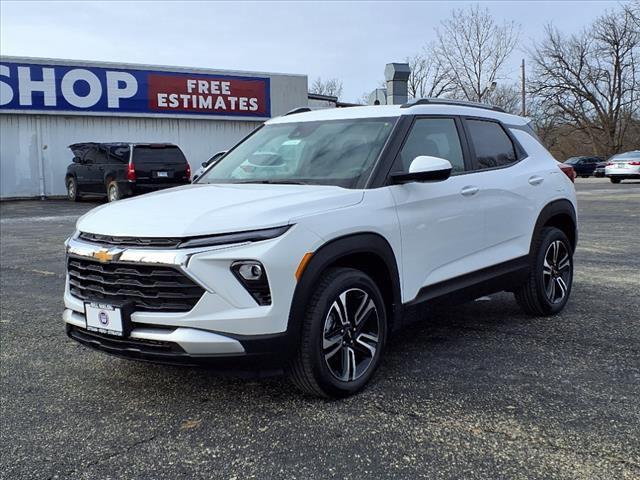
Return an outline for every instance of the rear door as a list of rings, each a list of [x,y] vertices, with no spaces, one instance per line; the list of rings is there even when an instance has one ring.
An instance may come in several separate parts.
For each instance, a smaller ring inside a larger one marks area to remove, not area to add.
[[[468,180],[478,189],[477,198],[482,204],[485,210],[485,220],[482,259],[483,267],[487,267],[515,259],[528,254],[531,238],[531,231],[534,224],[540,203],[545,199],[545,182],[547,174],[544,162],[536,162],[534,158],[527,157],[526,153],[505,128],[497,121],[481,118],[465,118],[464,123],[473,159],[473,172]]]
[[[156,145],[137,145],[133,147],[133,162],[136,173],[138,183],[165,184],[188,183],[189,181],[187,170],[187,161],[183,153],[180,148],[174,145],[167,145],[160,144]]]
[[[111,178],[117,181],[123,181],[127,179],[127,168],[130,157],[130,146],[126,144],[119,144],[115,145],[106,145],[106,163],[104,167],[104,172],[105,178]]]

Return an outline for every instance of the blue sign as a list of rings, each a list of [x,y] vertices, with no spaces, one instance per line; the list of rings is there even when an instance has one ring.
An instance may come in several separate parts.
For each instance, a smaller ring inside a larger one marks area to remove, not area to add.
[[[0,65],[0,111],[23,112],[36,111],[44,113],[70,113],[91,112],[168,115],[238,116],[267,118],[271,116],[270,95],[270,79],[265,77],[248,77],[199,73],[160,71],[87,66],[70,66],[8,62],[2,61]]]

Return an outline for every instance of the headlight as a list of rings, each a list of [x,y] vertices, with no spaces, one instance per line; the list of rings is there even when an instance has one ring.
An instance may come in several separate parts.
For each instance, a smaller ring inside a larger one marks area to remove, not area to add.
[[[271,305],[271,296],[270,289],[265,269],[260,262],[252,260],[242,260],[234,262],[231,266],[231,271],[259,305]]]
[[[191,238],[180,243],[178,248],[188,248],[212,246],[259,241],[275,238],[285,233],[292,225],[286,225],[286,226],[257,230],[234,233],[223,234]]]

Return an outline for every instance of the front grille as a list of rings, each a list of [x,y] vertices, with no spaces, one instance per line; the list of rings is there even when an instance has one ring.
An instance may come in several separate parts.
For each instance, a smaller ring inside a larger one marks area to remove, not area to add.
[[[163,266],[115,263],[104,263],[77,257],[69,257],[67,266],[71,294],[83,300],[119,306],[130,304],[138,311],[186,312],[192,309],[204,293],[204,289],[196,284],[177,269]]]
[[[96,234],[84,232],[79,233],[79,239],[98,244],[107,246],[130,247],[161,248],[176,248],[182,240],[179,238],[156,238],[148,237],[146,238],[122,236],[123,237]]]

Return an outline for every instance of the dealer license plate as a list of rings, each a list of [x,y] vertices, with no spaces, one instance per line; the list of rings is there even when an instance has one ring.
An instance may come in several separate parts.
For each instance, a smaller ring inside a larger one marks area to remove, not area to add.
[[[168,172],[164,171],[158,171],[157,173],[157,177],[166,177],[164,178],[168,177]]]
[[[111,335],[123,336],[122,316],[120,308],[115,307],[110,305],[94,303],[85,303],[85,313],[87,328],[88,330]]]

